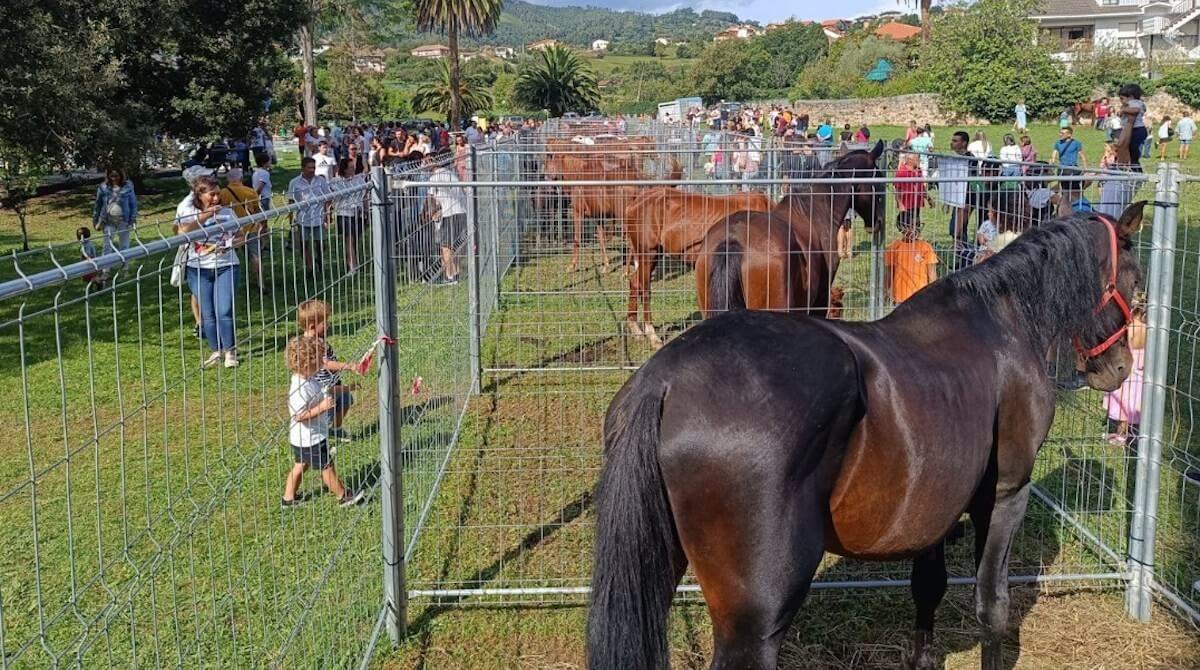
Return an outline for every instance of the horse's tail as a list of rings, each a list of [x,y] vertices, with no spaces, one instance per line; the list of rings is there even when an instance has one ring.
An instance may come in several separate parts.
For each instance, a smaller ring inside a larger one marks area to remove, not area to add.
[[[682,555],[657,457],[661,414],[665,388],[649,389],[645,381],[632,384],[618,396],[606,417],[604,429],[606,459],[595,497],[596,533],[591,602],[587,625],[587,657],[589,670],[666,669],[669,663],[667,616],[678,577],[676,572]]]
[[[718,244],[711,255],[710,267],[707,282],[708,312],[717,313],[746,308],[741,278],[741,267],[743,252],[742,243],[732,239],[725,239]]]

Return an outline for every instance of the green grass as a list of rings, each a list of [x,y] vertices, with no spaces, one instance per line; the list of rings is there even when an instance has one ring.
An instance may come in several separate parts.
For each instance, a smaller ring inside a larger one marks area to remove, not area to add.
[[[278,236],[271,259],[274,293],[264,298],[240,290],[238,333],[243,339],[243,365],[235,371],[197,369],[204,349],[191,335],[186,292],[171,288],[155,261],[138,263],[115,289],[85,297],[82,282],[67,283],[57,297],[50,291],[0,305],[0,361],[13,400],[0,407],[0,420],[16,429],[0,449],[10,466],[0,477],[0,542],[10,548],[0,560],[0,637],[13,667],[43,667],[80,658],[87,665],[299,666],[346,667],[361,654],[381,602],[378,498],[355,510],[338,510],[309,475],[304,488],[316,498],[285,516],[276,503],[291,459],[286,442],[284,343],[294,331],[293,307],[302,297],[323,296],[335,306],[332,341],[344,359],[365,351],[377,334],[369,267],[348,278],[332,258],[328,277],[304,279]],[[406,527],[410,539],[440,476],[441,484],[410,559],[409,589],[586,585],[591,558],[590,492],[599,466],[599,422],[614,391],[653,350],[622,333],[626,286],[619,272],[599,273],[590,254],[585,272],[568,274],[561,235],[528,231],[520,240],[525,259],[505,275],[501,311],[491,313],[483,348],[483,393],[469,399],[467,284],[440,289],[410,284],[397,285]],[[380,648],[376,661],[387,667],[580,666],[582,599],[576,596],[493,597],[457,603],[415,599],[409,614],[413,635],[395,654]],[[1157,636],[1162,667],[1182,667],[1198,648],[1166,615],[1150,630],[1124,623],[1115,591],[1051,597],[1024,592],[1021,635],[1035,667],[1138,667],[1131,653]],[[1053,433],[1035,471],[1035,481],[1085,526],[1121,550],[1128,524],[1130,457],[1103,444],[1099,395],[1087,392],[1063,398]],[[1158,570],[1178,589],[1198,565],[1200,499],[1182,486],[1178,473],[1198,456],[1190,415],[1197,262],[1194,204],[1181,209],[1172,364],[1171,447],[1164,466]],[[790,667],[894,667],[909,617],[907,596],[902,593],[822,594],[802,615],[784,648]],[[1014,572],[1025,574],[1113,570],[1063,523],[1035,504],[1015,547]],[[365,380],[347,424],[358,439],[338,452],[338,468],[353,485],[373,486],[378,468],[374,377]],[[668,260],[654,283],[656,319],[669,338],[696,320],[691,269]],[[71,240],[78,220],[90,216],[90,190],[42,199],[40,242]],[[958,589],[941,614],[950,667],[965,667],[974,652],[969,590]],[[674,615],[673,647],[679,667],[702,664],[711,631],[702,607],[680,607]],[[857,256],[840,270],[852,315],[864,313],[869,243],[860,231]],[[907,565],[854,563],[828,558],[821,579],[906,577]],[[181,182],[154,199],[143,199],[143,210],[167,218],[183,192]],[[1071,617],[1105,621],[1105,626],[1079,626],[1079,644],[1060,644]],[[925,229],[939,248],[946,244],[944,213],[931,212]],[[967,542],[951,553],[954,574],[970,574]],[[296,167],[287,162],[274,179],[279,192]],[[1039,146],[1054,129],[1034,128]],[[464,417],[457,449],[446,451]],[[416,376],[423,380],[421,393],[408,392]]]

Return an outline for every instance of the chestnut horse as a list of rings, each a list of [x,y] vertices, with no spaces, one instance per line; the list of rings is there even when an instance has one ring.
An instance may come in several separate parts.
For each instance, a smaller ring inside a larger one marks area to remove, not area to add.
[[[594,502],[596,532],[586,655],[590,670],[664,669],[669,664],[667,617],[674,591],[690,563],[712,616],[714,669],[775,669],[780,645],[809,588],[825,551],[865,560],[914,559],[911,588],[917,611],[910,663],[919,669],[941,667],[931,644],[935,612],[948,586],[943,543],[966,511],[975,529],[976,611],[982,630],[982,668],[1005,668],[1001,645],[1008,623],[1008,566],[1012,543],[1027,508],[1035,459],[1055,417],[1055,388],[1045,364],[1056,343],[1074,339],[1093,389],[1118,389],[1133,364],[1126,334],[1132,298],[1140,273],[1132,239],[1141,225],[1144,201],[1128,207],[1117,221],[1097,214],[1066,216],[1023,234],[990,260],[947,276],[925,287],[878,322],[844,322],[740,309],[703,321],[675,338],[634,373],[611,402],[604,423],[605,460]]]
[[[705,233],[713,223],[740,211],[767,212],[774,204],[765,193],[754,191],[724,195],[708,195],[671,189],[662,189],[643,194],[625,210],[625,230],[630,249],[629,253],[634,269],[630,276],[629,298],[627,312],[627,327],[632,334],[646,336],[653,346],[660,347],[662,343],[654,328],[651,310],[651,280],[661,252],[680,256],[686,263],[693,264]],[[638,324],[638,305],[640,301],[645,326]]]
[[[850,208],[873,226],[884,226],[886,184],[880,183],[817,183],[792,186],[790,190],[770,212],[738,212],[716,223],[706,232],[696,265],[697,296],[702,315],[707,318],[718,312],[741,308],[781,311],[801,310],[814,316],[825,316],[832,303],[831,288],[839,266],[836,234]],[[885,174],[877,166],[885,144],[880,140],[871,151],[857,150],[841,156],[815,177],[825,179],[882,178]]]
[[[642,147],[646,144],[640,137],[634,142],[602,142],[590,145],[571,142],[553,141],[547,144],[548,152],[545,173],[548,179],[571,181],[597,180],[612,181],[651,179],[643,170],[643,154],[630,147]],[[588,217],[612,217],[620,220],[628,206],[644,191],[645,187],[613,186],[567,186],[563,189],[569,198],[574,226],[574,237],[570,271],[578,270],[583,234],[583,220]],[[596,233],[602,256],[602,267],[606,273],[610,268],[605,227],[603,221],[596,223]],[[664,178],[677,181],[682,175],[682,168],[678,161],[672,160],[671,172]]]

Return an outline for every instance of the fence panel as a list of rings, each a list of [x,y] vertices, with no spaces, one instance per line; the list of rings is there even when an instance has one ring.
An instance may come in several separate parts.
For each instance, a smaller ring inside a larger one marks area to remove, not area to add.
[[[518,261],[499,280],[500,311],[492,314],[482,342],[483,399],[467,419],[476,426],[448,457],[442,496],[434,503],[418,555],[410,570],[410,595],[420,599],[498,603],[579,602],[587,588],[591,559],[590,492],[600,468],[600,422],[609,400],[630,373],[655,350],[650,340],[626,324],[630,272],[643,261],[621,233],[629,224],[627,206],[662,186],[652,180],[597,183],[614,177],[548,166],[547,157],[562,148],[553,137],[520,145],[538,161],[529,173],[559,180],[495,184],[495,171],[480,173],[479,193],[513,192],[520,220]],[[1035,469],[1036,497],[1014,551],[1011,573],[1015,581],[1054,581],[1122,584],[1127,580],[1137,452],[1131,444],[1111,439],[1103,394],[1087,390],[1061,392],[1058,416]],[[1145,177],[1120,173],[1001,175],[1002,164],[970,159],[971,167],[960,175],[949,168],[958,157],[936,157],[927,185],[933,202],[922,210],[923,236],[933,247],[938,276],[970,264],[987,253],[972,234],[981,218],[992,219],[988,204],[1016,191],[1025,200],[1043,191],[1066,210],[1085,207],[1115,213],[1134,197],[1155,199],[1154,187]],[[806,189],[809,215],[821,214],[837,226],[847,209],[839,195],[851,191],[851,183],[814,179],[814,171],[838,156],[802,146],[762,145],[759,168],[767,173],[743,176],[741,182],[714,182],[713,155],[745,152],[753,148],[737,137],[692,138],[671,143],[669,133],[659,133],[649,160],[634,161],[650,178],[664,175],[651,169],[677,159],[685,171],[674,192],[726,194],[744,208],[752,190]],[[881,225],[865,233],[854,217],[835,285],[842,290],[840,318],[859,320],[884,316],[895,304],[886,279],[888,250],[901,241],[897,187],[905,183],[892,175],[899,156],[887,152],[879,163],[884,172],[873,197],[885,208]],[[691,248],[659,240],[672,254],[656,255],[651,297],[656,334],[668,340],[699,319]],[[901,586],[908,577],[908,564],[872,564],[828,558],[817,588]],[[614,208],[589,207],[577,234],[570,200],[621,191]],[[952,577],[969,582],[974,570],[968,542],[951,547]],[[1065,384],[1075,374],[1069,347],[1056,356],[1049,372]],[[664,201],[656,205],[660,220],[700,214],[693,204],[671,209]],[[1023,226],[1059,210],[1047,199],[1040,212],[1024,211]],[[971,217],[956,233],[951,213],[957,206]],[[571,153],[600,157],[612,147],[571,148]],[[608,227],[607,254],[600,244],[601,227]],[[1149,254],[1147,232],[1137,242]],[[689,576],[683,590],[696,589]]]
[[[0,562],[0,655],[6,667],[211,665],[244,666],[344,665],[360,656],[382,598],[377,562],[380,526],[374,504],[342,509],[308,476],[301,489],[305,504],[281,510],[284,477],[290,469],[287,342],[295,333],[298,302],[320,297],[334,309],[326,337],[345,361],[374,346],[376,331],[370,251],[358,235],[367,185],[361,178],[310,192],[304,203],[201,229],[184,237],[140,238],[127,250],[0,285],[0,359],[14,385],[14,401],[0,411],[19,437],[8,443],[8,474],[0,478],[0,516],[7,550]],[[375,400],[359,392],[348,422],[350,441],[337,444],[336,464],[347,486],[372,490],[376,474],[375,430],[369,416]],[[223,357],[205,369],[211,346],[198,337],[190,296],[193,292],[230,311],[238,365],[226,368]],[[231,293],[223,293],[185,276],[174,282],[175,248],[183,244],[237,262]],[[316,211],[317,231],[294,236],[293,222]],[[249,233],[262,267],[234,235],[239,230]],[[229,238],[240,246],[221,252]],[[78,256],[60,248],[57,258]],[[170,222],[155,226],[169,235]]]

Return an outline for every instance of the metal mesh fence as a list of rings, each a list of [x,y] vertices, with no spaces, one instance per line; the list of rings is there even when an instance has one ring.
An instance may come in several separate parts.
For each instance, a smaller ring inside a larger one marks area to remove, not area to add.
[[[763,145],[755,159],[761,172],[723,182],[712,163],[713,151],[724,151],[736,162],[755,149],[736,137],[654,139],[643,148],[603,139],[572,149],[573,170],[553,163],[562,141],[553,134],[517,149],[533,153],[543,179],[509,183],[481,174],[476,193],[510,193],[519,204],[517,261],[499,282],[499,309],[481,336],[482,397],[468,420],[462,443],[449,457],[439,498],[434,504],[409,573],[410,596],[435,602],[516,603],[580,602],[588,589],[591,537],[589,495],[600,467],[600,423],[609,400],[631,371],[655,351],[653,339],[625,320],[631,300],[630,278],[644,261],[629,233],[640,225],[629,212],[632,203],[666,192],[650,209],[663,227],[693,217],[700,232],[718,221],[710,205],[689,195],[723,195],[735,199],[734,209],[752,208],[753,192],[803,192],[806,214],[848,231],[833,283],[839,318],[858,320],[882,317],[897,303],[894,258],[907,241],[897,222],[912,216],[931,250],[935,277],[983,260],[996,249],[991,240],[1066,212],[1094,210],[1117,215],[1133,199],[1164,200],[1161,183],[1152,176],[1117,171],[1063,172],[1046,164],[1009,170],[1000,162],[935,155],[919,180],[895,175],[903,155],[888,150],[877,162],[879,173],[830,178],[819,174],[852,148]],[[1012,580],[1126,584],[1132,579],[1130,535],[1139,515],[1137,426],[1124,427],[1110,418],[1104,393],[1063,388],[1055,424],[1036,465],[1034,503],[1014,549]],[[699,319],[693,240],[704,235],[678,233],[682,240],[659,239],[648,250],[655,264],[650,282],[655,334],[668,340]],[[864,563],[828,557],[816,588],[906,585],[909,565]],[[878,187],[863,194],[886,209],[873,229],[865,228],[848,193],[873,181]],[[952,579],[969,583],[974,572],[968,541],[950,548]],[[1074,375],[1073,355],[1066,350],[1055,354],[1048,373],[1066,385]],[[584,208],[580,230],[575,230],[575,200],[617,194],[610,212],[599,201]],[[901,214],[913,206],[901,197],[916,180],[925,184],[920,215]],[[1154,272],[1150,224],[1137,241],[1147,272]],[[634,180],[614,158],[622,155],[647,177]],[[811,252],[785,254],[788,265],[811,264]],[[1182,527],[1176,539],[1195,547],[1195,530]],[[832,234],[822,256],[838,255],[838,240]],[[674,167],[680,168],[672,185],[657,182]],[[606,255],[598,237],[602,225],[608,228]],[[1191,494],[1186,478],[1176,481],[1176,490]],[[1191,589],[1181,572],[1176,593]],[[1014,217],[1005,216],[1015,202],[1022,206]],[[696,589],[688,577],[682,590]],[[951,163],[966,163],[960,174]]]
[[[1145,418],[1121,427],[1103,393],[1061,390],[1056,421],[1036,465],[1034,502],[1013,550],[1012,579],[1127,586],[1131,613],[1144,619],[1152,591],[1195,619],[1200,602],[1200,463],[1192,429],[1197,267],[1191,215],[1196,189],[1175,172],[1058,174],[938,155],[915,178],[896,173],[905,156],[890,151],[847,169],[840,161],[857,147],[812,147],[662,126],[590,121],[552,124],[462,156],[432,158],[338,184],[289,205],[178,237],[164,221],[122,253],[79,263],[72,248],[15,260],[0,290],[0,357],[20,392],[5,418],[21,428],[0,486],[0,516],[9,551],[0,563],[0,657],[7,668],[74,664],[284,666],[367,664],[385,630],[395,638],[413,607],[471,604],[581,603],[588,589],[593,530],[589,499],[600,467],[602,415],[616,390],[658,347],[703,317],[695,266],[732,253],[708,243],[732,236],[738,211],[773,209],[789,194],[818,239],[775,253],[783,277],[818,265],[833,277],[829,294],[796,291],[783,309],[827,309],[831,318],[866,320],[886,316],[907,288],[986,258],[1011,234],[1061,212],[1091,208],[1115,213],[1134,198],[1153,200],[1153,221],[1137,239],[1148,281],[1145,392],[1136,392]],[[382,344],[379,388],[357,388],[334,459],[345,485],[368,492],[367,504],[343,510],[308,474],[299,507],[281,510],[279,496],[290,467],[287,342],[296,332],[297,306],[310,297],[325,300],[334,310],[326,340],[349,362]],[[205,288],[172,281],[177,247],[216,241],[241,229],[260,234],[262,279],[240,238],[233,243],[240,273],[229,296],[238,366],[201,368],[212,347],[195,335],[190,295]],[[905,585],[910,566],[829,558],[819,571],[817,589]],[[974,574],[969,541],[949,549],[952,580],[967,584]],[[1055,355],[1046,374],[1069,383],[1074,361],[1067,351]],[[907,276],[918,238],[922,245],[924,276]],[[793,234],[794,226],[769,217],[765,232]],[[316,220],[320,232],[295,225]]]
[[[0,564],[0,656],[5,667],[188,665],[287,666],[310,662],[343,665],[360,657],[383,596],[376,566],[380,536],[374,505],[340,510],[310,474],[300,489],[306,504],[283,511],[279,501],[292,459],[288,444],[290,375],[284,353],[288,338],[296,334],[296,305],[309,298],[322,299],[333,308],[325,339],[345,358],[355,358],[375,344],[373,256],[362,237],[368,184],[362,178],[308,191],[301,204],[209,227],[188,235],[134,243],[122,256],[108,254],[5,284],[0,311],[0,348],[15,399],[3,410],[16,438],[8,443],[10,468],[0,482],[0,510],[7,550]],[[348,442],[338,444],[337,467],[348,487],[375,488],[376,439],[370,394],[355,393],[359,404],[347,418]],[[206,368],[214,336],[193,313],[192,295],[208,302],[198,314],[230,317],[238,365],[227,367],[223,356]],[[175,249],[182,245],[210,258],[223,257],[221,270],[176,265]],[[303,238],[293,224],[311,210],[320,224]],[[313,265],[305,265],[302,246],[311,246]],[[153,225],[169,232],[171,221]]]

